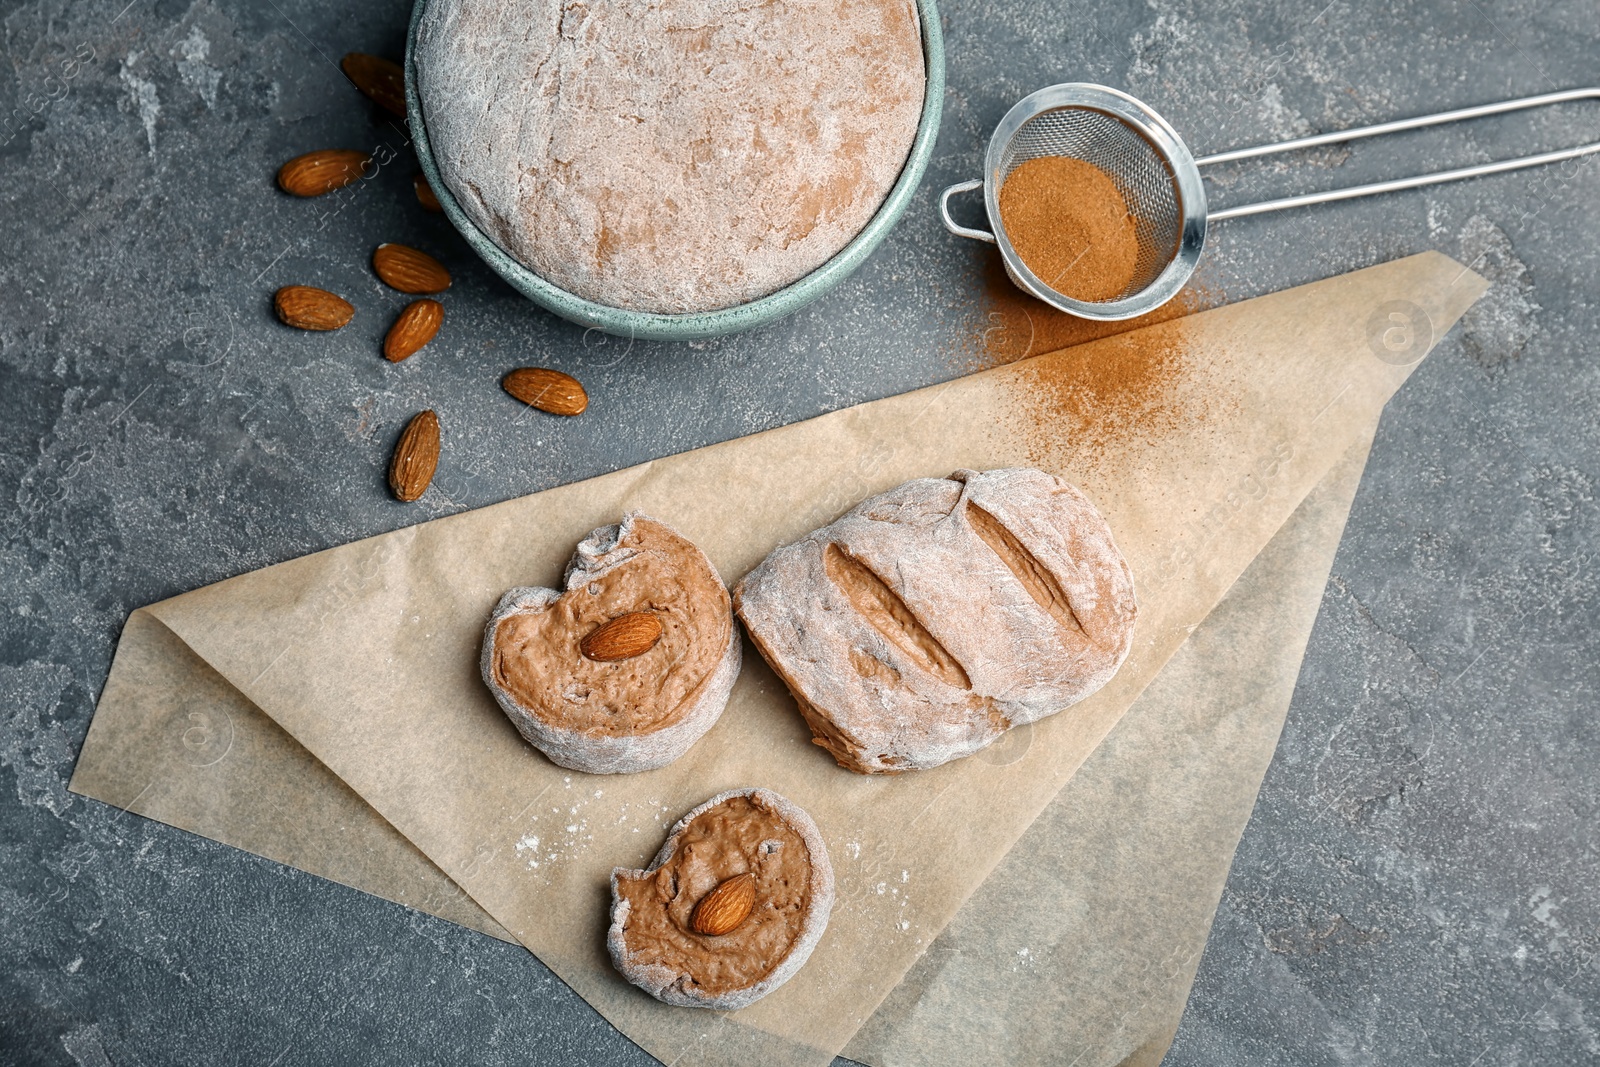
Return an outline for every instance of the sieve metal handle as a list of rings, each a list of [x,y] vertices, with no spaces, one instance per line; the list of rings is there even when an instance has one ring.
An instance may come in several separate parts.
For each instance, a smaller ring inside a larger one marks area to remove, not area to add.
[[[1584,99],[1600,99],[1600,86],[1556,92],[1395,121],[1354,129],[1315,135],[1267,145],[1228,151],[1195,160],[1198,167],[1354,140],[1525,109]],[[1587,145],[1394,180],[1255,203],[1209,213],[1209,220],[1214,221],[1431,185],[1573,159],[1600,151],[1600,141]],[[946,213],[946,224],[956,232]]]
[[[996,235],[987,231],[965,227],[955,222],[949,211],[949,200],[953,195],[980,189],[984,186],[984,181],[980,179],[958,183],[945,189],[940,198],[940,211],[945,226],[952,234],[982,241],[992,244],[997,244]]]

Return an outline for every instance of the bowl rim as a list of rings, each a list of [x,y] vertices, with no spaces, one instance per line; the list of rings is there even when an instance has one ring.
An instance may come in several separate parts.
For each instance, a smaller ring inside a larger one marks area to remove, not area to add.
[[[414,67],[418,27],[429,0],[414,0],[407,36],[404,73],[410,135],[421,169],[448,219],[489,267],[530,301],[563,318],[591,329],[639,340],[691,340],[711,338],[753,329],[795,312],[840,284],[878,247],[903,214],[920,185],[932,155],[940,125],[945,84],[943,36],[936,0],[913,0],[919,19],[925,66],[925,93],[916,133],[905,163],[889,193],[863,229],[827,261],[783,288],[745,303],[711,311],[674,314],[634,311],[606,305],[577,296],[549,282],[507,253],[466,215],[438,174],[421,108]]]

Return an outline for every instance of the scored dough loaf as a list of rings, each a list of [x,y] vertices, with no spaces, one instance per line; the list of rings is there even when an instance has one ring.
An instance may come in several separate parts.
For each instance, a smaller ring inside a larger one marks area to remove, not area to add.
[[[620,523],[596,529],[578,545],[565,573],[564,591],[538,587],[513,588],[502,597],[486,625],[480,667],[487,685],[520,734],[558,765],[589,773],[629,773],[661,767],[679,757],[719,719],[741,666],[741,650],[727,589],[703,552],[669,526],[641,513],[629,512]],[[661,625],[661,637],[644,653],[613,661],[594,661],[581,652],[582,640],[608,621],[636,612],[651,612]]]
[[[857,506],[835,522],[771,554],[736,586],[733,604],[757,647],[793,693],[815,739],[843,766],[862,773],[890,773],[936,766],[984,748],[1008,729],[1058,712],[1096,691],[1112,677],[1131,647],[1136,608],[1132,577],[1103,517],[1077,488],[1034,468],[1014,468],[913,480]]]
[[[790,284],[835,255],[866,226],[898,178],[918,128],[925,89],[924,60],[914,0],[798,0],[754,4],[738,0],[647,0],[633,4],[552,0],[429,0],[416,34],[415,69],[424,122],[443,182],[476,226],[534,273],[568,292],[611,307],[659,313],[702,312],[744,303]]]

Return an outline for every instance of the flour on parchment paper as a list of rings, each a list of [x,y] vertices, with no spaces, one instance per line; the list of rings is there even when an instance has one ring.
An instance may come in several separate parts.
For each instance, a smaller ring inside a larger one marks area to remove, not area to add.
[[[643,833],[653,842],[673,822],[669,807],[653,799],[643,803],[607,801],[604,787],[594,785],[590,775],[564,776],[561,794],[548,789],[518,820],[512,846],[517,862],[528,871],[546,875],[582,856],[594,842],[596,829],[604,823],[629,827],[633,834]]]

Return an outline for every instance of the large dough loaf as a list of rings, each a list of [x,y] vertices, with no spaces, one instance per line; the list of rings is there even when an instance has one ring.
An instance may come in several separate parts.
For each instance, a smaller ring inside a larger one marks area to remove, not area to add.
[[[886,773],[932,767],[975,752],[1010,728],[1054,714],[1096,691],[1111,678],[1130,650],[1136,607],[1131,574],[1102,516],[1078,489],[1034,468],[957,472],[948,478],[914,480],[861,504],[833,523],[771,554],[736,586],[733,604],[758,648],[794,694],[818,744],[849,770]]]
[[[907,158],[919,122],[926,81],[914,0],[787,0],[760,4],[741,0],[591,0],[430,0],[418,29],[414,56],[420,100],[433,154],[445,184],[478,228],[539,276],[576,295],[613,307],[667,313],[707,311],[747,302],[792,283],[836,254],[865,226],[891,189]]]

